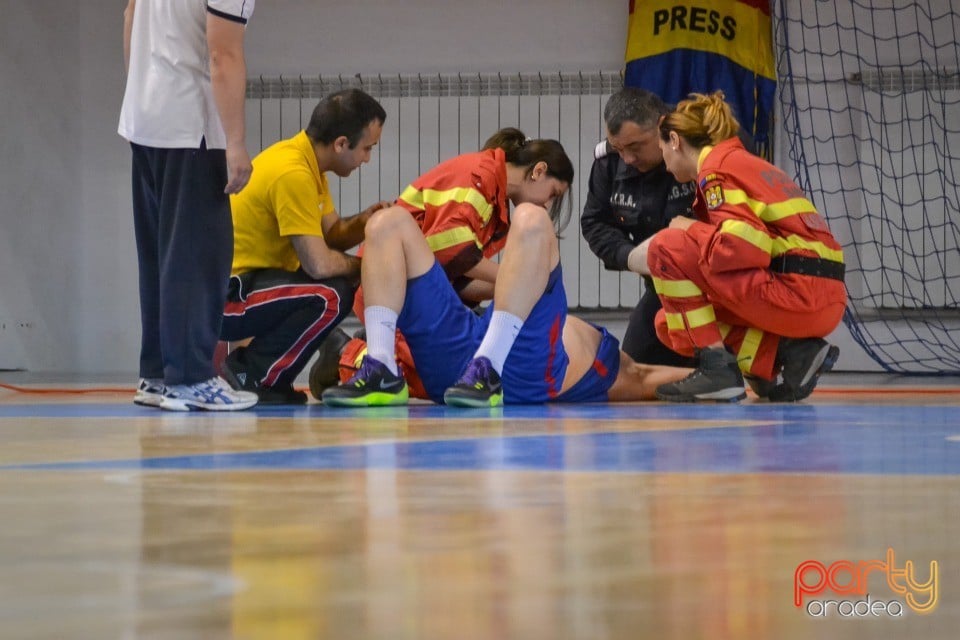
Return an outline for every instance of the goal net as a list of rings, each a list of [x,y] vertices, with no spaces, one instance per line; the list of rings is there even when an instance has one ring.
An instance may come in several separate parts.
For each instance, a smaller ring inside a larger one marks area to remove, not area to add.
[[[944,0],[804,1],[775,0],[773,9],[781,114],[787,138],[777,142],[779,165],[794,168],[799,182],[813,199],[844,247],[850,303],[844,320],[854,339],[887,371],[907,373],[960,373],[960,187],[960,3]]]

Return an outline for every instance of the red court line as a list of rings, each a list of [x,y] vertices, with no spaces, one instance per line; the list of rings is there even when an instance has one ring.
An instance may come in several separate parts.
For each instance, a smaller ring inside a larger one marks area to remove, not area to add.
[[[945,387],[941,388],[933,387],[899,387],[895,388],[877,387],[835,387],[831,388],[817,388],[813,393],[818,395],[865,394],[902,395],[910,394],[933,395],[951,395],[960,394],[960,388],[956,387]]]
[[[72,389],[62,388],[36,388],[24,387],[0,383],[0,388],[5,389],[19,393],[30,394],[85,394],[108,393],[133,393],[136,391],[135,387],[113,388],[109,387],[95,388]]]

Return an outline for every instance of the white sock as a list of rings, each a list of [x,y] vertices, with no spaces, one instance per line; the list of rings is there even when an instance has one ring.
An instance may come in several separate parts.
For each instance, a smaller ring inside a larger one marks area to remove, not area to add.
[[[495,310],[492,314],[491,320],[480,346],[477,350],[474,357],[488,357],[498,374],[502,374],[504,363],[524,323],[519,317],[504,311]]]
[[[395,354],[396,328],[398,313],[386,307],[380,306],[366,306],[364,313],[364,319],[366,330],[368,355],[386,365],[394,375],[398,374]]]

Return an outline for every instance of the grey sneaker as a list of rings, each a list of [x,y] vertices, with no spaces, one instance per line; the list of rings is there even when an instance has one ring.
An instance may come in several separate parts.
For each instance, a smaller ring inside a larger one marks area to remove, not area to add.
[[[771,401],[784,402],[791,402],[805,399],[813,392],[820,375],[832,369],[839,357],[839,348],[819,338],[806,338],[800,339],[782,338],[777,351],[777,363],[782,366],[781,374],[783,382],[771,390],[768,397]]]
[[[157,407],[161,405],[164,389],[163,379],[155,378],[141,378],[133,400],[134,403],[142,406]]]
[[[233,411],[247,409],[257,404],[258,396],[251,392],[234,390],[226,381],[219,377],[214,377],[205,381],[189,385],[175,385],[166,387],[160,405],[161,409],[173,411],[194,411],[198,410],[221,411]]]
[[[698,354],[699,364],[696,370],[682,380],[661,385],[656,389],[656,396],[661,400],[675,402],[700,402],[704,401],[725,402],[734,402],[745,399],[744,380],[737,363],[736,357],[723,348],[702,349]]]

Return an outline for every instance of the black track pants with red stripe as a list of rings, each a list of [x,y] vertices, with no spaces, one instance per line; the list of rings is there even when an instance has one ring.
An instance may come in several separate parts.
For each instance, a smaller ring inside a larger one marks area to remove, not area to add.
[[[355,288],[343,277],[315,280],[302,271],[292,272],[276,269],[261,269],[231,277],[221,332],[221,339],[233,341],[253,337],[243,354],[243,363],[248,375],[264,386],[289,386],[306,366],[324,339],[351,311]]]

